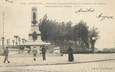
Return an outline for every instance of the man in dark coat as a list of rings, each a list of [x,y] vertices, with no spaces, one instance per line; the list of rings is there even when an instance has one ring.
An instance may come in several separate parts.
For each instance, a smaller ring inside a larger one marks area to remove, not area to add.
[[[8,59],[9,51],[7,46],[4,50],[4,57],[5,55],[4,63],[7,61],[9,64],[10,62]]]
[[[42,56],[43,60],[46,60],[46,50],[45,46],[42,46]]]
[[[74,61],[73,50],[70,45],[67,51],[68,53],[68,61],[70,62]]]

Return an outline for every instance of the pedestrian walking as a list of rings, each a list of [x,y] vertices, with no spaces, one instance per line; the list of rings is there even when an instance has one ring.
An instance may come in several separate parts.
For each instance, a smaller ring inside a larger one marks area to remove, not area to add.
[[[7,46],[4,50],[4,54],[5,58],[4,57],[4,62],[5,64],[7,60],[7,63],[10,63],[9,59],[8,61],[9,51]]]
[[[68,53],[68,61],[70,62],[74,61],[73,50],[70,45],[67,51]]]
[[[42,47],[42,56],[44,62],[46,59],[46,49],[44,45]]]
[[[38,52],[37,51],[37,50],[35,46],[32,51],[33,53],[33,60],[36,61],[36,57]]]

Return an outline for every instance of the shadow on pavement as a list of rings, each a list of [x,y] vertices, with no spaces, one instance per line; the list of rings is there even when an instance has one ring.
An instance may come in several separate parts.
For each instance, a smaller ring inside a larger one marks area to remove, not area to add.
[[[58,63],[46,64],[48,63],[44,64],[46,63],[42,64],[32,64],[30,65],[31,64],[21,65],[12,65],[0,66],[1,67],[17,67],[30,66],[40,66],[53,65],[63,65],[76,64],[80,64],[89,63],[100,62],[107,61],[111,61],[115,60],[115,59],[105,59],[103,60],[99,60],[87,61],[83,61],[79,62],[81,61],[77,62],[72,62],[62,63]]]

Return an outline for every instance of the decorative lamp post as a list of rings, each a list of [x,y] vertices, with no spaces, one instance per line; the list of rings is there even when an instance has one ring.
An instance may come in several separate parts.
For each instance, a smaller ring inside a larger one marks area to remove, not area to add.
[[[91,46],[93,54],[95,51],[95,47],[96,37],[92,37],[92,45]]]
[[[18,37],[19,46],[21,43],[21,39],[22,38]]]
[[[16,34],[14,37],[16,40],[16,45],[19,43],[17,42],[18,40],[17,41],[18,37]]]
[[[4,47],[4,42],[5,38],[3,36],[2,38],[2,47],[4,50],[5,45]]]
[[[4,30],[5,22],[5,13],[4,11],[2,15],[3,19],[3,32],[2,43],[2,47],[4,50],[5,44],[4,46],[5,41],[4,32],[5,34]]]
[[[14,47],[15,40],[12,40],[13,45]]]
[[[10,40],[11,39],[7,39],[6,42],[7,42],[7,46],[9,46]]]

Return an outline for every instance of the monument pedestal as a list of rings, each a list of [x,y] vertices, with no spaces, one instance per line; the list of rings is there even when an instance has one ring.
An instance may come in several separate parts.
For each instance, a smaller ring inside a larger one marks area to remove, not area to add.
[[[31,32],[29,34],[29,40],[23,45],[25,46],[29,46],[31,48],[40,48],[40,46],[47,45],[51,44],[49,43],[43,42],[41,39],[41,32],[39,30],[39,22],[38,24],[36,13],[37,15],[37,8],[33,7],[32,10],[32,17],[31,28]]]

